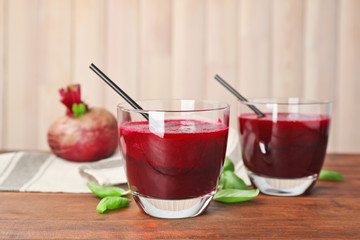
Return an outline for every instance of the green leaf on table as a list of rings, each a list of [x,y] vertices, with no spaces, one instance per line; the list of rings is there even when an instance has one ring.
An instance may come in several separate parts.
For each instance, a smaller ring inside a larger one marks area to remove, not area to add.
[[[74,103],[72,106],[72,111],[75,117],[80,117],[84,115],[86,111],[86,107],[85,104],[81,103],[79,104]]]
[[[228,170],[223,172],[220,179],[220,189],[232,189],[247,190],[248,188],[248,187],[244,181],[240,178],[233,172]]]
[[[319,176],[318,180],[323,181],[343,181],[343,176],[339,173],[334,171],[326,170],[321,170]]]
[[[227,203],[233,203],[247,201],[259,195],[259,189],[246,190],[232,189],[224,189],[222,190],[221,190],[215,194],[214,199],[216,201]]]
[[[117,187],[109,186],[100,186],[96,184],[92,183],[88,182],[90,183],[87,183],[88,188],[96,195],[101,198],[107,197],[110,196],[118,196],[118,197],[126,195],[130,193],[130,190],[125,190],[121,188]]]
[[[226,157],[224,163],[223,172],[228,171],[232,171],[233,173],[235,169],[234,165],[230,159],[231,158]]]
[[[111,210],[119,208],[127,207],[128,206],[130,201],[132,200],[128,199],[130,198],[109,196],[102,199],[97,206],[96,210],[100,213],[104,213],[107,210]]]

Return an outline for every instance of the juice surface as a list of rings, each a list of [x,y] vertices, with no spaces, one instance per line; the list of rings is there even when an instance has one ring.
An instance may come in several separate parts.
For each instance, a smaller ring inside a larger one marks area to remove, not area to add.
[[[228,132],[228,127],[221,123],[217,123],[197,120],[165,120],[165,134],[154,134],[149,130],[148,121],[138,122],[128,122],[119,126],[120,147],[124,157],[126,165],[127,178],[131,189],[139,194],[154,198],[171,199],[184,199],[202,196],[216,190],[216,186],[225,157]]]
[[[280,113],[275,116],[270,113],[266,113],[264,118],[258,118],[256,114],[250,113],[242,114],[238,117],[242,157],[245,165],[247,169],[259,175],[282,178],[297,178],[309,176],[319,173],[323,164],[328,140],[330,121],[330,116],[311,114],[287,113]]]

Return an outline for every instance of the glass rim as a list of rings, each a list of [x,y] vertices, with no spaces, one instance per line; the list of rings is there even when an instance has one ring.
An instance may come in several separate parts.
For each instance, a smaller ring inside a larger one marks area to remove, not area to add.
[[[163,108],[149,108],[137,109],[133,108],[130,104],[126,102],[122,102],[118,104],[117,103],[117,108],[123,111],[134,112],[139,113],[160,112],[167,112],[171,113],[184,112],[197,112],[216,111],[230,109],[230,105],[226,103],[214,100],[192,99],[146,99],[142,100],[135,100],[135,101],[138,105],[142,107],[141,104],[147,102],[147,103],[156,102],[169,102],[167,103],[175,102],[173,103],[184,101],[191,101],[201,103],[206,103],[214,106],[212,107],[207,107],[190,109],[180,110],[182,109],[177,109],[171,110]]]
[[[319,99],[302,98],[296,97],[279,97],[261,98],[255,97],[253,98],[248,98],[248,102],[238,101],[242,104],[249,105],[264,105],[268,104],[287,105],[329,105],[333,102],[329,100]]]

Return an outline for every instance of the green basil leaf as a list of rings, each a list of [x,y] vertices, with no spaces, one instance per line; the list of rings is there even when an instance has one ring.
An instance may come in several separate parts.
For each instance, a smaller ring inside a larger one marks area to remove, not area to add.
[[[220,181],[220,189],[232,189],[247,190],[248,188],[248,187],[245,182],[234,173],[235,172],[229,171],[224,171],[222,174]]]
[[[123,189],[118,187],[106,186],[100,186],[96,184],[92,183],[88,182],[90,183],[87,183],[88,188],[96,195],[101,198],[107,197],[110,196],[121,196],[126,195],[130,193],[130,190],[127,190],[127,191]]]
[[[246,201],[258,196],[259,192],[259,189],[246,190],[230,189],[224,189],[222,190],[221,190],[215,194],[214,199],[216,201],[227,203],[233,203]]]
[[[110,210],[120,208],[126,207],[128,206],[130,201],[132,201],[128,198],[120,197],[115,197],[109,196],[111,197],[106,197],[101,200],[97,206],[96,210],[100,213],[104,213],[106,210]]]
[[[231,158],[226,157],[224,163],[223,172],[227,171],[231,171],[234,172],[235,168],[234,169],[234,165],[230,159]]]
[[[319,176],[318,180],[323,181],[343,181],[343,176],[339,173],[334,171],[326,170],[321,170]]]

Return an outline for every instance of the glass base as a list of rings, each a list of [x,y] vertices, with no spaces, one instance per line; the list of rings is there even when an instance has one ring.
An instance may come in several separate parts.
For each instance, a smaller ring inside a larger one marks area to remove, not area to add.
[[[210,203],[215,193],[215,192],[199,197],[188,199],[173,200],[152,198],[139,194],[135,192],[132,192],[133,197],[140,208],[146,213],[151,216],[159,218],[175,219],[182,218],[194,217],[202,213],[207,207]]]
[[[291,179],[283,178],[276,178],[258,175],[248,170],[248,174],[250,178],[252,183],[263,193],[268,195],[281,196],[297,196],[303,194],[317,179],[317,174],[305,177],[299,178],[289,178]]]

